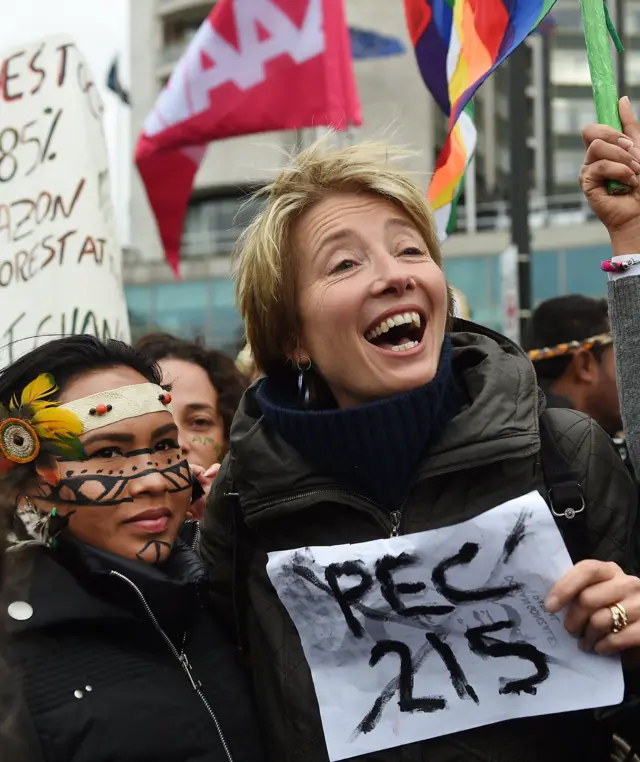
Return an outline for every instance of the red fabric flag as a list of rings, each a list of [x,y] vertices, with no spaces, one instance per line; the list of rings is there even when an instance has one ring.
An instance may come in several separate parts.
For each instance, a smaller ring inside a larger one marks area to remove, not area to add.
[[[157,221],[167,260],[178,277],[182,227],[195,175],[209,142],[233,136],[327,125],[339,130],[361,123],[361,112],[352,65],[349,36],[344,15],[343,0],[219,0],[194,37],[146,121],[136,148],[135,159]]]

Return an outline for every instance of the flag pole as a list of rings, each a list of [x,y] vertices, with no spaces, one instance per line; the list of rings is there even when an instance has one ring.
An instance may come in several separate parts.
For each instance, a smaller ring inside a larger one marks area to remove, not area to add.
[[[511,240],[517,251],[517,259],[520,335],[524,335],[525,326],[531,314],[532,303],[531,290],[531,248],[529,218],[529,186],[530,164],[526,129],[522,129],[526,121],[522,116],[527,113],[527,75],[528,51],[524,41],[509,56],[509,116],[510,124],[509,137],[511,196]]]
[[[580,0],[580,4],[593,93],[598,121],[619,131],[622,131],[618,108],[618,94],[610,45],[610,33],[619,52],[622,46],[611,23],[604,0]],[[610,195],[624,195],[631,191],[630,187],[618,181],[610,181],[607,186]]]
[[[625,94],[627,89],[626,74],[626,56],[624,50],[626,42],[626,34],[625,3],[621,0],[615,0],[615,22],[622,49],[617,55],[616,68],[618,93]]]

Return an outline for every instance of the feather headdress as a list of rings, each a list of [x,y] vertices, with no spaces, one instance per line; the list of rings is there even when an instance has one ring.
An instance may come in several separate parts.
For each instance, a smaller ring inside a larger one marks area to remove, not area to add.
[[[42,374],[24,388],[19,399],[15,395],[7,408],[0,404],[0,474],[22,465],[33,463],[36,471],[46,483],[56,486],[59,480],[58,463],[55,457],[64,457],[76,460],[84,460],[86,455],[79,437],[83,432],[82,422],[73,412],[60,408],[58,403],[49,399],[58,389],[51,374]]]

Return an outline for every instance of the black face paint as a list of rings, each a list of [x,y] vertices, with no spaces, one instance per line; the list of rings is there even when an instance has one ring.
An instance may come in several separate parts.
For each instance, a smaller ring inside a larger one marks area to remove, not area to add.
[[[156,564],[160,562],[162,554],[162,548],[164,547],[171,551],[172,545],[168,542],[156,540],[149,540],[136,554],[137,558],[142,561],[147,561],[145,557],[145,553],[153,558],[149,563]]]
[[[79,506],[98,506],[111,507],[126,503],[131,503],[135,499],[124,495],[130,482],[153,473],[160,473],[167,483],[167,493],[176,493],[192,489],[193,479],[187,460],[182,460],[163,468],[145,468],[139,472],[134,465],[128,474],[122,471],[113,476],[113,469],[107,473],[80,473],[76,476],[73,471],[68,471],[55,487],[43,485],[41,497],[43,501],[56,504],[61,502],[73,503]],[[95,496],[87,495],[84,490],[89,487],[94,494],[97,485],[101,491]],[[123,457],[131,457],[152,451],[145,450],[128,453]]]

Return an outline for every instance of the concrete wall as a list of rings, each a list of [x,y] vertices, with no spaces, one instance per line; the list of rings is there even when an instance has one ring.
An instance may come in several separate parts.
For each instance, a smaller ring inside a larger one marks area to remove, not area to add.
[[[142,130],[145,119],[155,104],[159,89],[156,67],[158,55],[162,45],[161,28],[155,12],[156,0],[130,0],[130,20],[131,98],[132,102],[131,113],[132,146],[135,147],[138,137]],[[155,222],[149,206],[144,188],[135,166],[132,173],[130,216],[130,234],[131,244],[145,259],[158,259],[162,257],[162,250]]]

